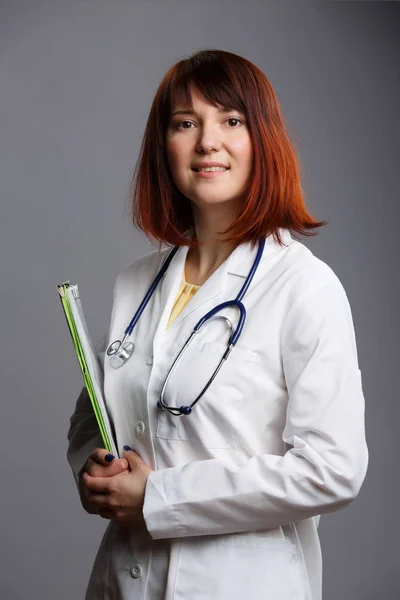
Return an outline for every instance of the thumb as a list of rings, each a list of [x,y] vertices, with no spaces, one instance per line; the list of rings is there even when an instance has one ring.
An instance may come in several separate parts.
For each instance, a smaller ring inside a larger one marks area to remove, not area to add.
[[[123,446],[124,455],[128,462],[129,466],[131,469],[135,468],[138,464],[142,462],[142,460],[140,456],[129,446],[125,445],[126,446]]]
[[[105,466],[109,465],[114,461],[115,457],[115,456],[110,453],[106,449],[102,448],[97,448],[90,454],[90,459],[99,464]]]

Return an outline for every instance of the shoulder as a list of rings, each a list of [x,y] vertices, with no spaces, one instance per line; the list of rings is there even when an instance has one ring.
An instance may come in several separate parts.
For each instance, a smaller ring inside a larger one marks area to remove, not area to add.
[[[303,352],[307,347],[315,351],[317,343],[321,349],[323,344],[327,347],[341,346],[345,352],[345,344],[350,341],[352,354],[357,358],[357,354],[354,325],[351,305],[343,284],[334,269],[324,261],[319,258],[301,243],[296,242],[291,245],[291,252],[287,252],[286,287],[286,292],[284,296],[281,331],[282,353],[295,352]]]
[[[304,298],[320,290],[325,290],[321,295],[328,294],[334,291],[343,296],[347,296],[339,277],[332,267],[323,260],[318,257],[307,247],[302,243],[292,238],[280,261],[280,265],[282,280],[282,285],[285,289],[287,301],[289,306],[301,297]]]

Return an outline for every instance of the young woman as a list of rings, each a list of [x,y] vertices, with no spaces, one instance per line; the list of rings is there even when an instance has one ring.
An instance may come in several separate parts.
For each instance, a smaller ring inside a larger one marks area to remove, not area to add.
[[[111,322],[104,359],[104,390],[121,458],[110,456],[102,445],[86,390],[82,390],[70,425],[68,456],[85,510],[110,520],[93,567],[86,598],[90,600],[321,600],[321,553],[317,530],[320,515],[346,507],[358,494],[366,473],[368,458],[364,427],[364,400],[351,310],[344,288],[333,270],[290,234],[316,235],[309,230],[327,224],[313,219],[305,208],[295,153],[286,132],[275,91],[262,71],[241,56],[219,50],[200,51],[174,65],[165,75],[152,104],[133,184],[134,223],[151,238],[170,247],[149,253],[121,271],[116,280]],[[161,274],[136,324],[119,349],[112,342],[121,338],[157,275]],[[196,332],[180,355],[194,328]]]

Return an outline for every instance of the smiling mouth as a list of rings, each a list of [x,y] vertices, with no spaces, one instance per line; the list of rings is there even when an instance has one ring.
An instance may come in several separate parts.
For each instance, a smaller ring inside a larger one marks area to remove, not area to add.
[[[195,172],[222,172],[228,170],[229,170],[229,168],[219,167],[210,167],[208,168],[193,168],[192,170]]]

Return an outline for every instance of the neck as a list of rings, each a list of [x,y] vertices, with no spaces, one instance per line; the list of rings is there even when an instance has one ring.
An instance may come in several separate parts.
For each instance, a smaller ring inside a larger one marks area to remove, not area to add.
[[[228,258],[231,253],[237,246],[239,242],[233,241],[224,241],[219,231],[226,229],[232,221],[232,206],[224,208],[218,207],[212,207],[216,209],[202,212],[193,207],[194,220],[195,224],[195,234],[200,246],[196,248],[190,248],[187,255],[185,269],[186,282],[201,286],[223,262]]]

